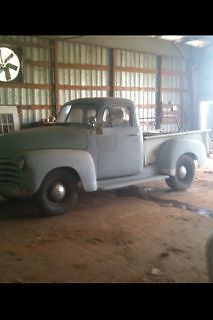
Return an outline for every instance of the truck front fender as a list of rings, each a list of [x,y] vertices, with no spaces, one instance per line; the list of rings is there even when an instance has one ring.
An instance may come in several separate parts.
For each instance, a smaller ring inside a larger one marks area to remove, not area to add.
[[[205,145],[202,141],[190,138],[184,138],[176,138],[165,141],[161,146],[158,152],[156,161],[159,169],[159,172],[165,174],[172,176],[176,175],[176,163],[179,157],[185,154],[189,154],[195,161],[195,158],[198,162],[199,167],[204,166],[206,159],[206,155],[207,153]]]
[[[31,194],[33,194],[37,192],[45,176],[51,171],[58,168],[72,168],[77,172],[80,177],[83,186],[85,191],[97,191],[96,172],[94,162],[92,156],[86,151],[79,150],[57,149],[52,149],[50,150],[35,150],[23,152],[22,154],[26,162],[25,167],[23,171],[23,182],[26,187]]]

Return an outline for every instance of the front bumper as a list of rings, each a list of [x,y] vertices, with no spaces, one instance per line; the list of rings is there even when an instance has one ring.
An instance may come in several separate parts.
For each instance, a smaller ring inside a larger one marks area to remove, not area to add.
[[[28,192],[25,190],[13,185],[4,184],[0,184],[0,195],[2,196],[14,198],[17,197],[28,197],[30,196]]]

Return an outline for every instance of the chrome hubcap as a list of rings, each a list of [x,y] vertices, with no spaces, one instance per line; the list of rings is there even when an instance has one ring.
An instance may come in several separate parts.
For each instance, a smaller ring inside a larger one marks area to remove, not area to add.
[[[50,192],[50,196],[52,201],[57,202],[61,201],[64,197],[66,193],[66,191],[64,185],[60,183],[56,183],[58,184],[55,184],[52,188]]]
[[[178,170],[178,176],[180,179],[184,179],[186,177],[187,173],[186,167],[184,166],[180,166],[180,168]]]

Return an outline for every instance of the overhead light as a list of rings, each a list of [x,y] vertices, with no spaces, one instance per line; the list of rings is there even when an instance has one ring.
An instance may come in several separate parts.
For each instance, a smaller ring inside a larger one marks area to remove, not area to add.
[[[177,41],[183,38],[185,36],[172,35],[168,35],[166,36],[165,34],[164,36],[160,36],[161,39],[172,41]]]
[[[208,43],[209,45],[209,41],[205,40],[191,40],[184,43],[195,47],[201,47],[199,48],[205,47]]]

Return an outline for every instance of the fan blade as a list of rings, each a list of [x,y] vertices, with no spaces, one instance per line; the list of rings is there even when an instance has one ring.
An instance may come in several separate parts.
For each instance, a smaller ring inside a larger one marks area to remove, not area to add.
[[[18,68],[19,67],[14,65],[14,64],[9,63],[5,66],[8,68],[10,68],[16,71]]]
[[[8,61],[15,55],[12,53],[5,59],[4,63],[6,64],[7,62]]]
[[[1,49],[0,52],[0,62],[3,63],[2,54]]]
[[[11,79],[10,72],[8,68],[6,68],[4,69],[5,73],[5,76],[7,81]]]

